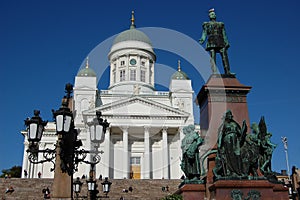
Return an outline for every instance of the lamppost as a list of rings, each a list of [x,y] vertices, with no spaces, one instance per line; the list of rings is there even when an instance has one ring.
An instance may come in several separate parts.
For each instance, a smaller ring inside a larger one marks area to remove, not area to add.
[[[105,177],[105,180],[101,183],[103,192],[106,195],[104,196],[98,196],[96,195],[100,192],[97,190],[98,184],[97,186],[96,180],[90,177],[86,182],[87,182],[88,195],[86,196],[79,196],[82,187],[81,187],[83,183],[81,182],[79,176],[73,184],[74,190],[74,191],[76,195],[76,199],[80,198],[84,199],[87,198],[93,200],[100,198],[108,198],[108,194],[110,191],[110,187],[112,183],[109,180],[108,182],[108,177]]]
[[[288,141],[287,137],[281,137],[282,141],[284,145],[285,154],[286,158],[287,171],[288,175],[288,180],[290,180],[290,170],[289,166],[288,153]]]
[[[110,187],[112,183],[108,181],[108,177],[105,177],[105,178],[104,182],[101,183],[103,188],[103,192],[105,193],[106,197],[109,197],[107,196],[110,190]]]
[[[282,141],[284,145],[285,154],[286,158],[287,171],[288,175],[288,183],[285,185],[288,187],[289,191],[289,195],[290,199],[295,199],[296,197],[295,198],[296,191],[294,191],[294,187],[292,183],[290,172],[288,157],[288,141],[287,137],[281,137]]]
[[[76,196],[75,195],[76,199],[77,200],[78,200],[80,191],[81,191],[81,186],[82,188],[83,183],[81,182],[79,177],[77,177],[77,178],[73,183],[73,191],[75,192]]]
[[[61,107],[56,111],[52,110],[56,126],[57,141],[54,149],[39,150],[39,143],[41,140],[45,125],[46,127],[47,122],[42,120],[39,116],[40,112],[36,110],[34,112],[34,117],[25,119],[25,125],[27,126],[28,134],[29,147],[27,151],[29,154],[28,158],[30,162],[36,164],[50,161],[54,164],[54,168],[50,170],[55,170],[53,186],[53,199],[72,199],[72,177],[74,172],[78,170],[78,164],[82,162],[94,165],[100,162],[100,158],[99,153],[103,153],[103,151],[98,151],[99,144],[95,145],[95,150],[78,149],[82,146],[82,141],[77,139],[78,132],[74,127],[74,123],[73,114],[69,107],[69,101],[74,87],[70,84],[66,84],[65,90],[67,95],[63,98]],[[96,113],[97,118],[93,120],[93,124],[89,124],[91,132],[91,141],[95,143],[99,143],[109,124],[107,121],[101,118],[101,112]],[[87,154],[93,154],[91,161],[86,160]],[[39,160],[38,153],[43,153],[43,159]],[[56,157],[55,163],[52,161]],[[57,168],[58,165],[61,168]]]

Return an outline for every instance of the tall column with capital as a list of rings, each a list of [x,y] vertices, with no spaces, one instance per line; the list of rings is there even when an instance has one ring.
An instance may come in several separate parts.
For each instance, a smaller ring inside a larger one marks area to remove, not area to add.
[[[143,168],[144,172],[144,177],[142,178],[146,179],[150,179],[150,146],[149,129],[151,127],[146,127],[145,125],[144,130],[144,170]]]
[[[108,127],[105,134],[104,145],[104,170],[103,174],[104,172],[104,177],[110,177],[109,174],[110,158],[110,147],[111,143],[110,138],[110,130]]]
[[[123,135],[123,177],[128,179],[129,177],[129,160],[128,143],[128,127],[122,127]]]
[[[162,165],[163,169],[163,178],[165,179],[169,179],[169,157],[168,142],[167,131],[167,127],[163,127],[162,134],[162,149],[163,167]]]

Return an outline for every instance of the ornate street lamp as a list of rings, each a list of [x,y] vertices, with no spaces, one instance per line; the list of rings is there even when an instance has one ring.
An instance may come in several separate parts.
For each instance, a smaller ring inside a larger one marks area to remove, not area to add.
[[[58,134],[65,134],[72,133],[70,129],[74,128],[73,119],[73,114],[68,106],[69,106],[69,100],[71,96],[71,94],[73,90],[73,86],[69,83],[68,83],[65,88],[67,94],[68,95],[64,97],[62,101],[62,106],[56,111],[52,110],[54,119],[55,119],[56,125],[56,130]]]
[[[73,191],[74,191],[76,195],[76,199],[80,198],[79,197],[79,193],[81,192],[81,188],[83,184],[80,180],[80,179],[78,176],[77,178],[73,183]]]
[[[104,181],[104,182],[101,183],[103,190],[103,194],[104,192],[105,196],[97,196],[97,192],[98,194],[99,192],[97,189],[98,185],[96,184],[96,180],[92,178],[91,178],[88,180],[87,181],[88,190],[90,199],[93,200],[99,198],[108,198],[108,194],[110,191],[110,187],[112,183],[109,180],[108,182],[108,177],[106,177]]]
[[[28,118],[24,120],[27,127],[27,137],[29,144],[29,149],[28,147],[27,151],[29,154],[28,158],[30,162],[35,164],[52,161],[55,157],[55,150],[48,149],[48,148],[44,150],[39,150],[39,143],[41,139],[44,129],[44,128],[47,124],[47,121],[43,121],[41,117],[39,116],[40,112],[39,110],[34,110],[34,115],[32,118]],[[38,159],[38,152],[43,153],[43,159],[39,160]]]
[[[96,181],[92,179],[88,179],[87,181],[88,191],[90,192],[94,192],[96,188]]]
[[[66,196],[67,192],[60,191],[60,186],[63,181],[58,178],[63,176],[66,181],[64,173],[67,173],[72,178],[73,173],[78,170],[78,164],[82,162],[89,164],[94,165],[100,162],[100,158],[99,153],[103,153],[103,151],[98,151],[99,144],[102,139],[107,127],[109,126],[109,123],[101,118],[101,112],[96,112],[97,118],[93,119],[93,123],[89,124],[91,133],[91,142],[95,144],[95,150],[91,150],[79,149],[82,145],[81,140],[77,140],[78,131],[74,127],[73,113],[69,107],[69,102],[73,88],[72,84],[67,84],[65,88],[66,96],[63,98],[61,107],[57,111],[52,110],[56,126],[57,142],[54,149],[49,149],[39,150],[38,146],[43,134],[44,128],[48,122],[43,121],[39,116],[40,111],[34,111],[34,117],[25,119],[25,125],[27,126],[28,134],[29,148],[27,149],[29,161],[35,164],[51,161],[54,165],[53,171],[55,167],[53,160],[58,154],[60,159],[56,159],[56,163],[58,163],[62,172],[55,171],[58,175],[54,175],[54,181],[56,186],[53,195],[62,196]],[[70,184],[70,188],[80,193],[80,186],[75,184],[74,189]],[[88,154],[93,154],[93,158],[90,160],[85,160]],[[43,153],[44,158],[39,160],[38,153]],[[97,186],[94,185],[94,191]],[[89,188],[93,187],[91,184]],[[68,195],[73,192],[71,191]],[[58,177],[56,180],[55,177]]]
[[[92,143],[97,144],[103,140],[103,137],[106,131],[107,127],[109,127],[109,124],[106,119],[104,121],[102,117],[102,113],[99,111],[96,111],[96,118],[93,119],[92,122],[89,122],[87,123],[90,129],[90,138]]]
[[[80,180],[80,179],[78,176],[75,181],[73,183],[73,191],[76,193],[80,193],[81,192],[81,188],[83,184]]]
[[[88,190],[89,196],[88,194],[89,199],[93,200],[97,198],[97,194],[99,191],[98,192],[97,187],[98,185],[96,184],[96,180],[94,180],[91,176],[87,181]]]
[[[107,198],[108,193],[110,192],[110,188],[112,183],[109,181],[108,182],[108,177],[105,177],[105,178],[104,182],[101,183],[103,188],[103,194],[104,192]]]
[[[32,143],[37,142],[39,142],[41,139],[44,128],[47,124],[47,121],[43,121],[41,117],[39,116],[40,112],[39,110],[34,110],[34,116],[31,118],[27,118],[25,121],[25,125],[28,126],[28,141]]]
[[[73,114],[69,107],[69,102],[73,88],[72,84],[68,83],[65,88],[66,96],[63,98],[61,107],[57,111],[52,110],[54,119],[56,124],[56,133],[58,136],[58,144],[52,149],[38,150],[38,144],[41,140],[47,121],[43,121],[39,116],[40,112],[37,110],[34,111],[34,117],[25,119],[25,125],[27,126],[28,134],[29,147],[27,151],[29,154],[29,161],[34,164],[46,162],[51,161],[55,158],[56,154],[56,148],[60,148],[58,152],[61,159],[61,163],[60,165],[62,172],[67,172],[71,176],[76,170],[77,172],[78,164],[81,162],[94,165],[100,162],[100,158],[99,153],[103,153],[103,151],[98,151],[97,146],[96,150],[89,150],[79,149],[82,144],[81,140],[77,140],[78,131],[74,127]],[[89,123],[91,134],[91,142],[98,145],[107,129],[109,123],[101,118],[101,112],[96,112],[97,118],[94,119],[92,124]],[[90,162],[85,159],[89,153],[95,154]],[[38,160],[38,153],[43,153],[44,159],[42,160]]]

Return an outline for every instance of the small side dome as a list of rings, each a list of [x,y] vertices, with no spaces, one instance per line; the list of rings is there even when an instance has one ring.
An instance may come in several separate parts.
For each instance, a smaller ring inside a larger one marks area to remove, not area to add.
[[[77,74],[77,76],[84,77],[96,77],[96,74],[93,69],[89,68],[88,57],[86,60],[86,66],[85,68],[80,70]]]
[[[95,71],[89,68],[83,68],[85,69],[80,70],[77,75],[77,76],[86,77],[96,77],[96,73],[94,72]]]
[[[172,75],[171,79],[174,80],[189,80],[189,79],[186,73],[182,71],[181,72],[180,60],[178,60],[178,70]]]

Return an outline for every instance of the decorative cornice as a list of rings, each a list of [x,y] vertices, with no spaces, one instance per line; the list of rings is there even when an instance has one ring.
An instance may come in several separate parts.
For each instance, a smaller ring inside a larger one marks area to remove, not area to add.
[[[179,120],[188,118],[188,116],[169,116],[153,115],[149,116],[141,115],[128,115],[112,114],[103,114],[103,117],[109,121],[108,119],[148,119],[154,119],[163,120],[161,119],[168,120]]]

